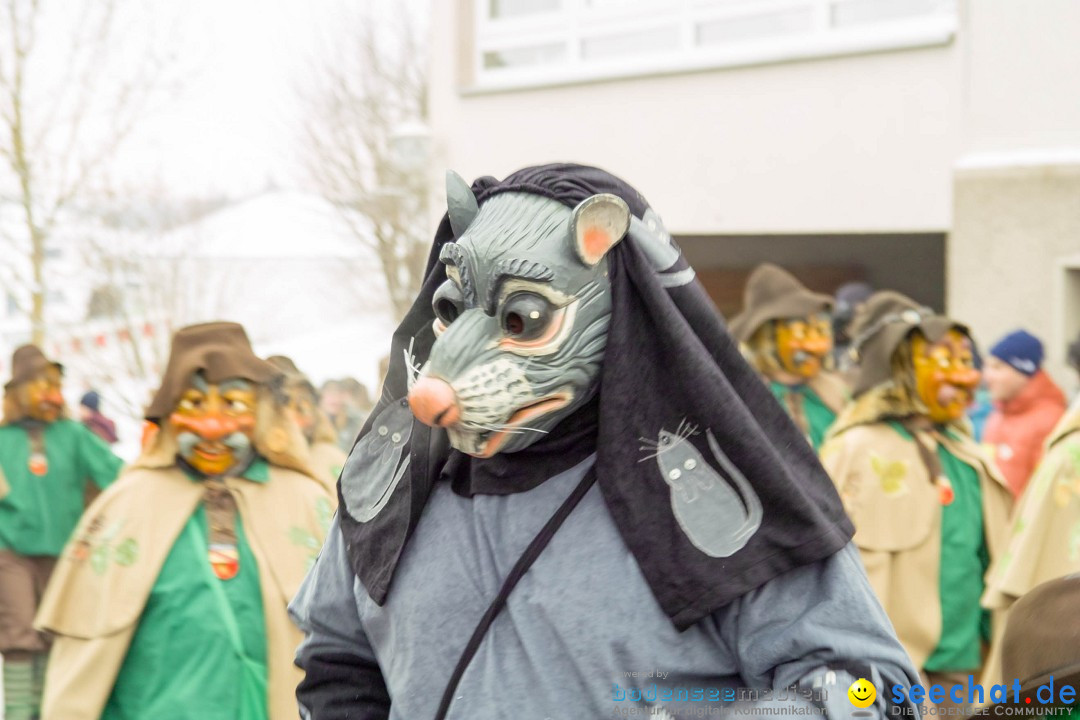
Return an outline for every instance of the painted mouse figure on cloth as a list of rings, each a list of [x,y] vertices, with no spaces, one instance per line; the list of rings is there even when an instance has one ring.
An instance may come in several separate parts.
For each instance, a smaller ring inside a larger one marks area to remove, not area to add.
[[[470,185],[448,173],[448,213],[439,226],[418,300],[395,334],[383,399],[369,419],[341,474],[338,512],[322,554],[289,609],[307,636],[296,657],[307,676],[296,692],[306,719],[521,716],[606,715],[621,708],[690,709],[740,687],[806,690],[830,717],[849,717],[848,686],[861,677],[880,687],[917,679],[867,581],[840,498],[800,432],[747,365],[681,253],[641,195],[623,181],[597,168],[562,164],[525,168],[500,181],[485,176]],[[645,667],[666,672],[644,682],[631,674]],[[872,710],[889,710],[883,692]]]

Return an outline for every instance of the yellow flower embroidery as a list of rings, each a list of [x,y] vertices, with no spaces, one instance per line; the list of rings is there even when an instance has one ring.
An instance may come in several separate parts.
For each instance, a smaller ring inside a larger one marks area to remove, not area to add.
[[[1072,497],[1073,491],[1066,477],[1055,484],[1054,491],[1054,503],[1060,508],[1066,507]]]
[[[904,480],[907,474],[907,464],[902,461],[887,460],[875,454],[871,454],[871,466],[878,478],[884,493],[888,496],[900,496],[905,494],[910,490]]]

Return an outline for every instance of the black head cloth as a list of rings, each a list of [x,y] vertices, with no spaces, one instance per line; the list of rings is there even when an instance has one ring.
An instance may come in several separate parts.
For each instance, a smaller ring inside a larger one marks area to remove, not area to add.
[[[520,477],[519,490],[532,486],[538,467],[551,476],[542,456],[556,454],[548,443],[567,443],[557,430],[568,424],[585,454],[595,451],[598,482],[607,507],[660,605],[680,630],[784,572],[832,555],[849,541],[854,532],[833,485],[804,438],[743,358],[692,270],[639,193],[606,171],[570,163],[525,168],[500,182],[483,176],[471,185],[479,205],[496,194],[511,191],[539,194],[573,207],[593,194],[612,193],[624,199],[636,219],[627,238],[609,253],[613,308],[598,397],[579,412],[592,420],[569,417],[546,439],[521,452],[494,456],[501,475]],[[393,337],[391,362],[382,399],[363,429],[339,482],[342,527],[352,567],[374,601],[385,602],[398,561],[421,515],[433,484],[461,461],[442,432],[412,420],[406,401],[410,368],[425,362],[434,341],[432,295],[447,276],[438,258],[443,244],[454,241],[450,220],[444,216],[437,230],[420,295]],[[368,512],[353,514],[357,496],[365,495]],[[393,478],[374,483],[373,473]]]

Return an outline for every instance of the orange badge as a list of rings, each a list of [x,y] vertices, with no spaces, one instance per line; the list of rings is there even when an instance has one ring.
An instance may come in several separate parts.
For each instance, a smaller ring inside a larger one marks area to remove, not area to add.
[[[939,476],[936,481],[940,503],[944,506],[951,505],[955,499],[955,493],[949,479],[944,476]]]
[[[235,577],[239,571],[239,558],[237,549],[234,545],[218,544],[212,544],[209,548],[209,561],[216,576],[222,580],[229,580]]]
[[[39,453],[35,453],[30,456],[28,463],[28,467],[31,473],[40,477],[45,475],[48,471],[48,464],[47,459],[44,454]]]

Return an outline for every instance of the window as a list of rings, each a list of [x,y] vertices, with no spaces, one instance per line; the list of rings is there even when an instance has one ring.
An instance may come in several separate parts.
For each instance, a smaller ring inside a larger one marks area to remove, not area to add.
[[[496,90],[781,61],[941,44],[950,41],[957,26],[957,0],[487,0],[476,5],[475,91]]]
[[[488,17],[496,19],[520,17],[559,10],[560,0],[488,0]]]
[[[489,69],[551,64],[561,61],[567,49],[564,44],[553,43],[549,44],[520,47],[514,47],[502,50],[492,50],[484,53],[483,68]]]
[[[696,28],[698,45],[705,47],[730,45],[757,39],[774,37],[784,35],[797,35],[812,32],[815,20],[814,8],[806,7],[795,7],[772,12],[740,17],[738,16],[705,21],[698,24]]]
[[[670,24],[657,27],[611,35],[602,35],[583,38],[581,42],[581,56],[583,60],[639,55],[645,53],[659,53],[676,50],[679,43],[679,29],[677,25]]]

